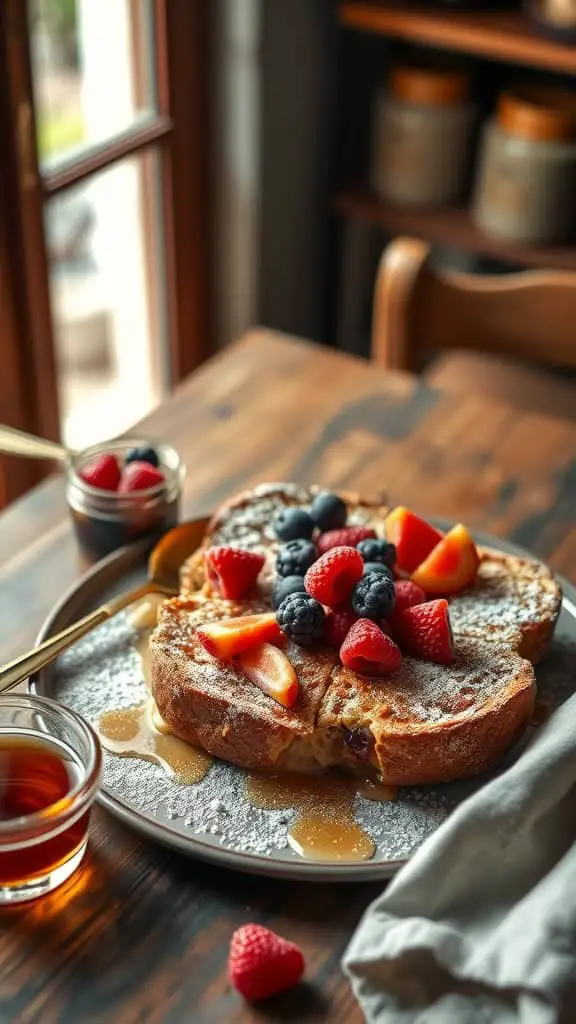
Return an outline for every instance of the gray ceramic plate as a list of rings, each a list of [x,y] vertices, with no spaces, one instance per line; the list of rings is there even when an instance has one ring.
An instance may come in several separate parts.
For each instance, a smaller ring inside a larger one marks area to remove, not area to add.
[[[390,877],[402,866],[423,840],[433,833],[459,803],[486,782],[487,776],[448,785],[401,790],[395,800],[383,804],[356,798],[355,816],[377,844],[374,859],[361,862],[333,862],[305,860],[294,853],[287,843],[287,832],[294,812],[254,808],[244,797],[242,771],[216,760],[202,783],[184,788],[168,778],[160,767],[131,758],[119,758],[105,753],[104,779],[99,801],[108,811],[143,834],[187,854],[239,870],[273,876],[324,881],[365,881]],[[133,646],[135,635],[123,613],[88,636],[29,682],[33,691],[56,698],[94,722],[106,708],[140,704],[145,695],[139,662]],[[63,597],[40,631],[39,642],[68,625],[107,598],[144,578],[145,555],[142,549],[124,549],[98,564]],[[554,707],[573,693],[576,662],[576,590],[563,580],[565,599],[553,647],[537,671],[540,693]],[[478,534],[478,542],[525,556],[522,550],[509,543]],[[508,755],[500,770],[516,758],[534,730],[530,728],[521,743]]]

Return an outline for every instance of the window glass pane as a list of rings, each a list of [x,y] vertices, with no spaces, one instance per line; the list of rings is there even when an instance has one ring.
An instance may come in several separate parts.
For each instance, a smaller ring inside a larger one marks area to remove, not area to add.
[[[46,225],[63,436],[67,445],[80,448],[124,431],[157,404],[165,390],[167,355],[164,276],[160,231],[159,166],[155,151],[146,151],[122,162],[51,199],[46,205]]]
[[[152,0],[29,0],[33,82],[37,114],[38,142],[41,166],[50,168],[80,152],[87,145],[99,142],[134,125],[155,107]]]

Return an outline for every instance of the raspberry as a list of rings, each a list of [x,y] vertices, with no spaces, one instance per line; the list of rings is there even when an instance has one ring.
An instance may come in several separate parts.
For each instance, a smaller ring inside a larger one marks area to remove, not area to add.
[[[361,555],[354,547],[342,547],[332,548],[321,556],[307,571],[305,577],[305,587],[307,592],[324,606],[335,607],[344,602],[361,576],[363,568],[363,561]]]
[[[321,604],[316,600],[305,593],[292,593],[283,600],[278,609],[276,615],[278,623],[283,632],[303,647],[309,646],[322,639],[324,632],[325,611]]]
[[[357,621],[358,617],[354,611],[345,609],[332,611],[326,618],[324,634],[327,643],[331,646],[339,650],[343,643],[352,625]]]
[[[230,944],[228,962],[228,972],[231,984],[243,996],[249,1000],[260,1000],[276,994],[297,984],[303,975],[305,967],[304,957],[299,947],[259,924],[246,924],[233,933]]]
[[[288,576],[277,580],[273,593],[273,606],[277,609],[287,596],[294,593],[305,593],[304,580],[304,576]]]
[[[376,534],[373,528],[362,526],[351,526],[340,529],[331,530],[321,535],[318,540],[318,548],[319,554],[323,554],[332,548],[344,546],[356,547],[359,542],[367,538],[376,538]]]
[[[288,541],[296,539],[311,539],[314,528],[314,522],[309,513],[303,509],[296,507],[289,507],[279,512],[276,516],[273,524],[276,535],[283,541]]]
[[[377,622],[385,618],[393,610],[395,597],[393,580],[387,575],[379,572],[366,575],[356,584],[352,596],[352,607],[360,617],[367,618]]]
[[[79,475],[84,482],[93,487],[104,490],[115,491],[118,489],[121,474],[117,459],[113,454],[103,454],[94,458],[79,471]]]
[[[381,676],[393,672],[400,666],[402,658],[400,650],[396,645],[375,623],[368,619],[361,618],[351,628],[340,650],[340,658],[344,666],[362,675],[369,676]]]
[[[316,546],[310,540],[296,539],[286,543],[280,548],[276,560],[276,570],[281,577],[293,576],[303,576],[307,570],[317,558]]]
[[[426,601],[426,595],[420,586],[408,580],[394,582],[395,601],[393,610],[386,616],[386,622],[382,626],[388,626],[394,636],[399,626],[399,618],[402,612],[409,608],[420,604]]]
[[[145,490],[164,482],[164,475],[159,469],[151,465],[147,462],[139,461],[134,461],[127,464],[123,470],[118,490],[122,494]]]
[[[209,580],[218,590],[221,596],[226,599],[236,599],[242,597],[254,584],[265,560],[263,556],[254,552],[222,546],[208,548],[204,555],[205,568]]]
[[[155,467],[159,467],[159,457],[157,451],[151,446],[142,446],[131,449],[125,457],[125,465],[135,461],[145,462]]]
[[[315,523],[321,531],[329,531],[345,527],[347,516],[347,505],[339,495],[327,491],[319,493],[311,504],[310,515]]]
[[[454,660],[454,647],[449,615],[447,599],[438,599],[410,607],[401,613],[395,631],[399,643],[404,653],[443,665],[451,664]]]
[[[378,538],[366,538],[356,545],[362,556],[366,562],[379,562],[387,566],[392,570],[396,561],[396,550],[394,545],[384,539]]]

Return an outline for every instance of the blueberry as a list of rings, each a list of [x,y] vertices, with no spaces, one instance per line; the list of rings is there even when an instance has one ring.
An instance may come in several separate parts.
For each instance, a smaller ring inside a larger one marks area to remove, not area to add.
[[[322,640],[324,633],[325,611],[320,603],[305,593],[293,593],[286,597],[279,607],[276,614],[278,623],[283,632],[300,645],[306,647]]]
[[[341,497],[336,494],[329,492],[322,492],[316,496],[311,505],[310,514],[313,520],[322,532],[345,527],[347,519],[347,508],[346,504]]]
[[[305,593],[304,580],[303,576],[296,576],[292,575],[278,580],[274,589],[273,596],[273,605],[277,609],[287,596],[294,593]]]
[[[288,542],[281,547],[277,555],[276,564],[277,574],[283,577],[294,576],[303,576],[316,559],[317,555],[316,547],[310,540],[296,539]]]
[[[362,577],[355,587],[352,593],[352,606],[358,615],[376,622],[385,618],[394,607],[395,599],[394,582],[389,576],[379,572],[372,572]]]
[[[356,546],[359,551],[366,562],[374,563],[379,562],[384,564],[392,569],[396,562],[396,550],[395,545],[383,539],[375,538],[368,538],[359,542]]]
[[[314,522],[309,513],[303,509],[296,507],[288,507],[279,512],[275,517],[273,525],[277,536],[284,541],[289,541],[295,539],[311,539],[314,528]]]
[[[386,565],[380,562],[365,562],[363,569],[363,576],[373,573],[385,575],[390,579],[394,578],[392,570]]]
[[[369,761],[374,745],[374,737],[368,728],[361,727],[350,730],[343,726],[344,734],[344,741],[349,748],[356,757],[361,760]]]
[[[155,467],[159,467],[159,456],[155,449],[151,446],[142,446],[131,449],[127,454],[125,458],[125,464],[128,464],[134,461],[141,461],[146,462]]]

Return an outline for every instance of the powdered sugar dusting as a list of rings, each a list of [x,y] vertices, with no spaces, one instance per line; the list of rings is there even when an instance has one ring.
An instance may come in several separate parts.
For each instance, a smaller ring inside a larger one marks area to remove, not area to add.
[[[119,758],[104,751],[104,787],[107,793],[132,809],[160,823],[180,839],[189,837],[193,853],[195,841],[277,861],[287,864],[302,861],[288,846],[287,833],[296,811],[255,808],[244,797],[244,772],[230,765],[215,760],[203,782],[185,787],[171,780],[159,766],[130,758]],[[133,646],[135,635],[125,615],[119,615],[79,642],[56,662],[48,691],[95,724],[104,710],[141,704],[148,695],[140,671],[140,662]],[[401,790],[394,801],[377,803],[357,797],[355,817],[376,843],[375,860],[383,864],[406,857],[443,822],[452,809],[486,780],[486,776],[448,785]],[[565,630],[560,632],[546,661],[537,669],[541,692],[553,707],[573,692],[576,661],[576,646]],[[565,613],[565,624],[574,636],[571,621]]]

